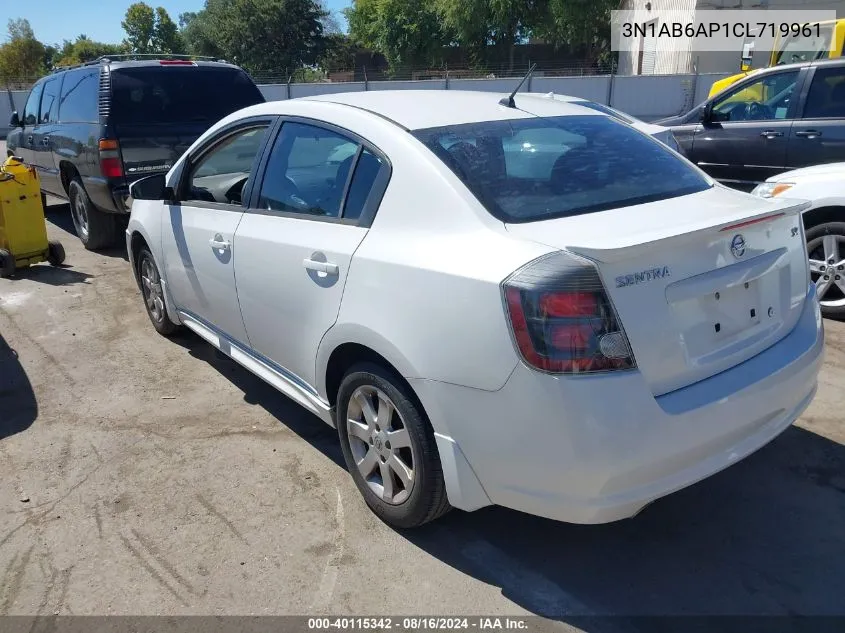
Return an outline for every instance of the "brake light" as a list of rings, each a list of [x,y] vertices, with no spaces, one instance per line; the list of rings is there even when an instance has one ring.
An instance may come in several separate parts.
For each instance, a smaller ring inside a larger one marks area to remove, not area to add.
[[[98,143],[101,174],[108,178],[120,178],[124,176],[123,165],[118,141],[113,139],[100,139]]]
[[[516,346],[524,360],[531,366],[546,372],[568,374],[597,372],[635,368],[636,364],[628,341],[593,263],[580,257],[566,253],[558,252],[535,260],[515,273],[503,283],[504,297]]]
[[[198,65],[195,62],[186,60],[160,60],[159,64],[163,66],[194,66]]]

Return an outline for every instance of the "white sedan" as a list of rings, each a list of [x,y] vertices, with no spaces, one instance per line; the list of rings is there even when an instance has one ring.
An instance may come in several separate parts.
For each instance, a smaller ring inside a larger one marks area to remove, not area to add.
[[[654,500],[723,469],[768,443],[795,420],[814,397],[823,348],[822,323],[802,240],[799,203],[759,199],[720,186],[660,142],[597,110],[532,95],[518,95],[512,107],[488,92],[374,91],[268,103],[236,112],[205,133],[167,174],[135,182],[126,244],[151,322],[165,336],[185,326],[337,429],[347,466],[366,503],[384,520],[400,528],[420,525],[455,507],[468,511],[494,504],[569,522],[598,523],[631,517]]]
[[[803,215],[812,278],[816,285],[823,315],[830,318],[845,319],[845,162],[819,165],[785,172],[770,178],[756,187],[752,193],[765,198],[782,197],[808,200],[811,204]]]

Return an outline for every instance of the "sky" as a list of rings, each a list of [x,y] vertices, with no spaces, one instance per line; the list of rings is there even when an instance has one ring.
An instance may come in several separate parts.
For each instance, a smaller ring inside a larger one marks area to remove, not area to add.
[[[73,39],[83,33],[93,40],[114,43],[120,42],[125,35],[120,25],[127,8],[136,0],[13,0],[0,0],[0,42],[7,40],[5,25],[9,19],[22,18],[28,19],[35,33],[36,38],[46,44],[60,43],[65,39]],[[162,6],[167,10],[173,20],[178,22],[179,13],[201,10],[205,4],[204,0],[145,0],[152,7]],[[336,16],[342,28],[346,25],[339,11],[351,4],[350,0],[326,0],[326,5]]]

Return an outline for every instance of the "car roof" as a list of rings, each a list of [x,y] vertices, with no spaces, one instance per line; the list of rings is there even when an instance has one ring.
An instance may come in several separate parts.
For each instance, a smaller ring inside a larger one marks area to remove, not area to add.
[[[525,95],[515,95],[517,108],[512,108],[500,104],[500,100],[508,94],[489,92],[449,90],[376,90],[370,91],[329,94],[303,98],[307,101],[320,101],[346,105],[367,111],[392,121],[409,130],[430,128],[467,123],[535,118],[538,114],[548,116],[548,112],[527,112],[518,108]],[[562,100],[554,100],[554,116],[590,115],[607,116],[601,113]]]
[[[118,56],[111,58],[106,57],[75,65],[60,67],[53,70],[53,75],[83,68],[90,68],[107,66],[111,70],[122,68],[149,67],[169,68],[173,67],[177,68],[190,66],[199,67],[240,68],[236,65],[220,60],[173,60],[166,57],[143,59],[122,59]]]

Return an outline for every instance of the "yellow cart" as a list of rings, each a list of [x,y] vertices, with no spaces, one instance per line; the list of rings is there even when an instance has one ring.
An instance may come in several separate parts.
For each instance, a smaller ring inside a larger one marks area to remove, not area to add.
[[[15,270],[45,261],[55,266],[62,264],[65,258],[64,248],[58,241],[48,241],[39,177],[35,169],[26,165],[17,158],[9,157],[0,167],[0,277],[8,277],[14,274]]]

